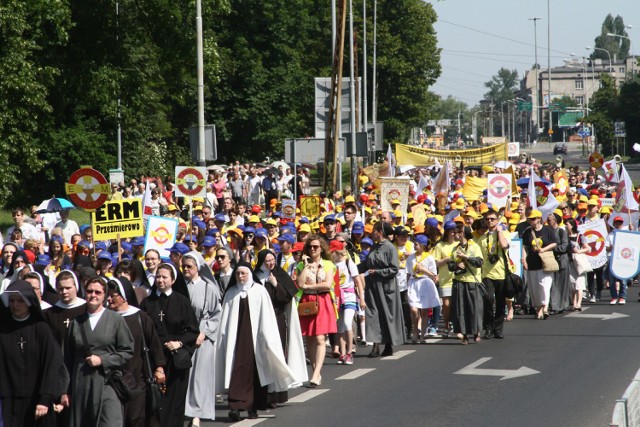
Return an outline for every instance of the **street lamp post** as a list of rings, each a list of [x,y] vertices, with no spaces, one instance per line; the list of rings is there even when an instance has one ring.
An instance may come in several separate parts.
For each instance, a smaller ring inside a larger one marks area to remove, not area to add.
[[[610,52],[606,49],[603,48],[593,47],[593,50],[600,50],[606,52],[608,56],[609,60],[609,66],[608,73],[612,73],[612,61]],[[592,49],[589,45],[588,47],[587,45],[586,50],[590,50]]]
[[[607,36],[622,38],[629,40],[629,51],[631,55],[632,60],[631,63],[631,78],[633,78],[634,74],[634,58],[632,48],[631,39],[630,37],[612,33],[607,33]]]
[[[536,93],[535,96],[536,102],[536,106],[539,104],[540,96],[538,85],[539,83],[538,71],[539,67],[538,63],[537,46],[537,21],[543,18],[539,17],[533,17],[528,19],[533,21],[534,27],[534,45],[535,65],[534,63],[535,71],[535,89]],[[536,127],[540,128],[540,119],[538,113],[539,109],[536,109]],[[538,134],[536,131],[534,136]]]

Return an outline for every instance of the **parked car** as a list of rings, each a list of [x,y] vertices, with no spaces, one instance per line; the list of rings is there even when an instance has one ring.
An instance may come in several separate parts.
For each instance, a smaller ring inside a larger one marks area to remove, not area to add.
[[[554,147],[553,154],[562,154],[566,155],[568,152],[568,144],[565,142],[557,142]]]

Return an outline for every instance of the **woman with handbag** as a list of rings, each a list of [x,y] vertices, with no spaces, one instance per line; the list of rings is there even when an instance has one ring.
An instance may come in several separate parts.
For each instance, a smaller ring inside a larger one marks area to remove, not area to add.
[[[337,325],[334,289],[334,279],[336,272],[336,267],[330,260],[328,247],[325,239],[313,233],[306,241],[303,251],[302,262],[299,263],[296,271],[299,303],[298,310],[302,335],[307,337],[307,356],[311,362],[311,367],[313,372],[309,383],[312,388],[321,385],[321,371],[326,354],[325,341],[325,335],[337,332]]]
[[[115,371],[122,370],[133,356],[134,348],[133,337],[122,316],[104,308],[107,289],[105,277],[94,277],[87,282],[85,289],[87,312],[75,318],[69,328],[69,336],[65,343],[65,362],[71,377],[68,400],[70,407],[70,426],[102,426],[106,427],[123,425],[122,404],[113,387],[107,383],[107,377]]]
[[[178,273],[172,264],[164,263],[157,267],[155,283],[156,291],[151,293],[147,298],[142,301],[141,308],[151,317],[163,347],[164,355],[167,362],[166,379],[167,390],[163,397],[161,404],[160,418],[162,426],[171,427],[183,425],[185,410],[185,404],[192,353],[199,334],[198,322],[189,300],[183,295],[172,289]]]
[[[585,254],[589,252],[590,248],[582,235],[578,233],[576,220],[572,218],[565,218],[565,226],[567,231],[570,244],[570,260],[569,264],[570,270],[570,274],[569,278],[572,294],[572,304],[573,310],[582,311],[581,305],[584,291],[586,290],[586,277],[587,271],[583,268],[588,267],[588,261]],[[582,256],[582,265],[579,272],[580,260]]]
[[[571,290],[569,280],[569,267],[570,259],[568,254],[570,246],[567,231],[560,226],[562,222],[562,217],[556,211],[548,216],[547,223],[554,232],[557,244],[553,251],[559,266],[559,270],[554,273],[554,278],[551,290],[550,302],[553,312],[558,313],[562,313],[570,307],[571,303]]]
[[[532,210],[527,217],[530,227],[523,234],[523,266],[526,271],[526,277],[532,305],[536,310],[536,318],[540,320],[549,318],[548,308],[550,300],[550,294],[553,278],[553,272],[558,270],[558,265],[553,254],[553,250],[556,246],[555,233],[547,226],[543,225],[542,218],[542,213],[538,210]]]
[[[150,317],[139,309],[129,304],[129,298],[135,298],[131,284],[127,278],[120,277],[109,280],[107,284],[107,295],[106,299],[109,309],[121,315],[124,319],[133,336],[134,346],[133,357],[127,362],[126,369],[134,375],[140,388],[144,392],[124,404],[124,426],[129,427],[160,426],[158,414],[148,403],[154,402],[151,393],[159,393],[160,388],[164,386],[166,381],[165,372],[166,364],[162,347],[153,323]],[[151,388],[157,388],[157,392]],[[156,394],[156,398],[160,397]]]

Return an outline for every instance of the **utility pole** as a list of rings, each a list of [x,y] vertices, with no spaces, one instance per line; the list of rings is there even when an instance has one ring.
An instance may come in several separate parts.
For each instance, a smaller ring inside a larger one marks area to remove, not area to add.
[[[355,192],[357,188],[357,172],[356,139],[357,134],[356,121],[356,115],[355,88],[356,82],[354,69],[357,59],[355,54],[354,43],[353,9],[353,0],[349,0],[350,53],[350,105],[351,141],[351,189]]]
[[[552,112],[551,105],[552,101],[551,86],[551,64],[550,55],[551,51],[550,34],[550,0],[547,0],[547,9],[548,15],[547,19],[548,39],[548,47],[547,51],[548,61],[548,104],[549,132],[548,131],[549,142],[552,142],[553,128]]]
[[[538,73],[539,67],[538,61],[537,44],[537,21],[543,18],[539,17],[528,18],[533,21],[534,27],[534,39],[535,73],[535,92],[536,106],[534,107],[536,112],[536,128],[540,127],[540,121],[539,114],[540,108],[537,106],[541,105],[541,98],[538,85],[539,85],[539,77]],[[535,134],[534,132],[534,137],[537,137],[537,128]]]
[[[368,108],[367,104],[368,100],[367,96],[368,92],[367,83],[367,35],[366,0],[363,0],[363,64],[362,68],[363,82],[363,124],[364,132],[368,134]],[[355,187],[353,190],[355,191]]]
[[[206,166],[205,155],[205,129],[204,106],[204,81],[203,50],[203,36],[202,23],[201,0],[196,0],[196,24],[197,46],[197,99],[198,121],[198,166]]]
[[[374,0],[373,25],[374,25],[373,36],[373,49],[372,80],[372,112],[373,134],[373,142],[375,147],[377,140],[377,0]],[[375,163],[375,157],[370,161]]]

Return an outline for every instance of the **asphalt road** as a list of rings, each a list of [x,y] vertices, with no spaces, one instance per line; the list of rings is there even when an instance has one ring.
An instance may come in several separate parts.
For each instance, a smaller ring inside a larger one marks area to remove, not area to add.
[[[529,316],[516,316],[512,322],[506,324],[504,340],[486,340],[463,347],[457,339],[435,340],[427,344],[398,346],[393,358],[372,359],[366,358],[369,348],[360,347],[353,366],[336,366],[334,359],[326,359],[322,386],[316,389],[301,388],[290,392],[290,402],[280,408],[262,413],[257,420],[242,420],[237,425],[319,426],[330,425],[370,426],[387,425],[470,426],[609,426],[615,401],[622,395],[639,368],[640,336],[638,325],[640,304],[636,302],[639,288],[631,287],[627,305],[609,306],[607,297],[597,304],[585,304],[585,311],[551,316],[548,320],[536,320]],[[218,405],[216,422],[202,422],[203,427],[229,423],[226,406]]]

